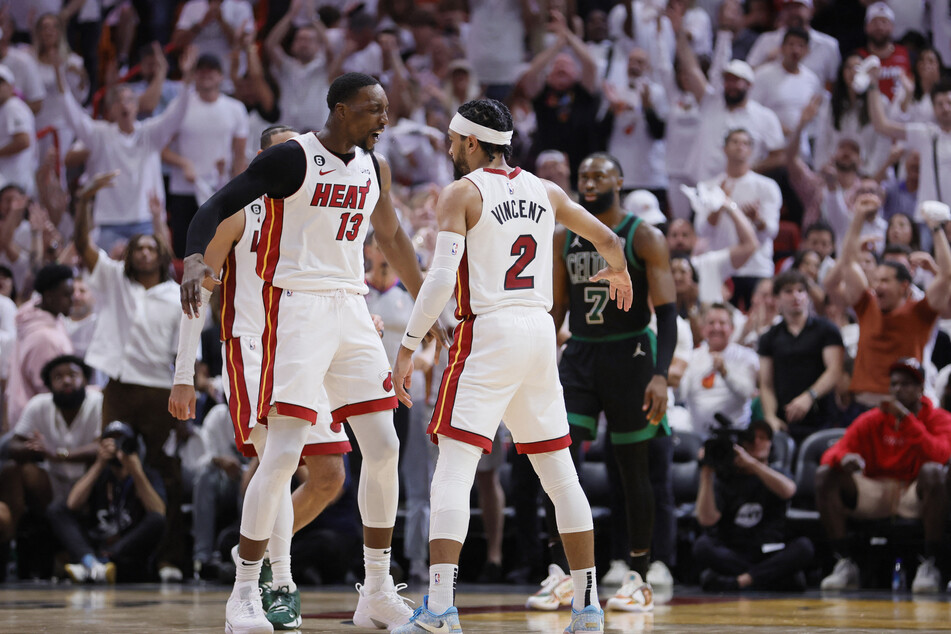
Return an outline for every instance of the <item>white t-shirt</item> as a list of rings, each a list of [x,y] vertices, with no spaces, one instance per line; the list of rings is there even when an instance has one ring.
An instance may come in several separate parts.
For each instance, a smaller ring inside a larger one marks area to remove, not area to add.
[[[172,150],[193,162],[197,179],[205,180],[212,194],[230,179],[233,159],[232,143],[235,138],[248,139],[249,124],[247,110],[241,102],[220,93],[214,102],[206,102],[193,92],[188,95],[188,108],[172,146]],[[171,170],[169,192],[178,195],[197,195],[196,185],[186,180],[181,169],[176,167]],[[219,170],[219,161],[223,161],[223,169]]]
[[[369,291],[365,297],[370,313],[380,315],[384,322],[384,329],[382,340],[387,357],[394,364],[400,347],[403,333],[412,313],[414,302],[411,295],[402,287],[396,284],[387,289],[378,289],[371,285],[368,280],[367,284]]]
[[[29,146],[16,154],[0,157],[0,173],[8,183],[14,183],[20,186],[32,197],[35,193],[35,172],[37,167],[36,148],[36,132],[34,115],[28,106],[20,98],[13,96],[0,106],[0,147],[4,146],[11,142],[15,134],[26,133],[29,138]]]
[[[469,33],[466,39],[467,57],[472,64],[477,77],[485,84],[514,84],[517,80],[525,54],[525,31],[519,3],[508,0],[469,0]]]
[[[632,48],[637,47],[648,52],[652,68],[659,68],[662,62],[656,57],[661,51],[667,54],[672,64],[676,48],[676,37],[669,19],[662,15],[659,35],[657,24],[657,11],[650,7],[646,7],[643,2],[633,2],[633,38],[628,37],[624,30],[624,23],[628,12],[623,1],[615,5],[608,14],[608,27],[610,36],[619,46],[623,55],[618,61],[624,62]],[[626,74],[626,63],[616,64]],[[692,23],[685,18],[685,27],[689,30]],[[662,46],[658,47],[657,38],[663,40]]]
[[[707,436],[714,425],[713,414],[719,412],[731,419],[738,428],[747,428],[751,417],[751,400],[756,391],[757,376],[759,368],[759,358],[754,350],[732,342],[720,353],[727,368],[727,377],[713,370],[713,357],[705,340],[694,352],[679,386],[679,395],[690,413],[693,426],[697,433]]]
[[[10,46],[6,55],[0,62],[8,67],[13,72],[15,80],[15,89],[18,95],[28,102],[43,99],[46,95],[46,90],[41,79],[37,62],[27,51],[21,48]]]
[[[698,301],[702,304],[722,303],[724,299],[723,294],[723,283],[734,274],[729,248],[725,248],[705,252],[691,257],[691,263],[698,276]]]
[[[740,206],[749,203],[759,203],[759,214],[765,225],[763,229],[756,232],[761,246],[743,266],[736,270],[734,275],[742,277],[773,277],[775,270],[773,259],[773,240],[778,232],[782,197],[778,184],[772,179],[751,171],[736,179],[730,179],[724,174],[710,180],[708,184],[719,186],[730,192],[730,198]],[[738,242],[735,225],[721,213],[718,223],[714,226],[707,221],[707,214],[698,213],[695,218],[695,226],[698,237],[707,238],[709,250],[729,248]]]
[[[819,77],[823,84],[830,84],[836,80],[839,66],[842,60],[838,42],[835,38],[828,35],[809,28],[809,51],[801,63],[811,70]],[[769,55],[780,48],[786,29],[781,29],[765,33],[759,36],[750,50],[746,60],[749,64],[755,68],[765,63]]]
[[[821,83],[816,74],[804,65],[800,65],[797,73],[789,73],[779,61],[763,64],[755,71],[755,81],[750,90],[749,97],[775,112],[783,127],[791,131],[795,129],[799,122],[802,110],[816,94],[819,94],[822,89]]]
[[[342,70],[344,73],[351,72],[361,72],[378,77],[382,75],[383,71],[383,55],[382,50],[378,43],[374,41],[369,43],[366,47],[353,53],[345,59],[342,65]],[[326,94],[322,98],[325,103],[326,100]]]
[[[55,405],[50,393],[36,395],[27,403],[14,429],[14,435],[28,437],[35,431],[43,435],[48,445],[56,448],[77,449],[96,441],[100,435],[102,424],[102,393],[86,387],[86,395],[81,407],[71,424],[67,425],[61,413]],[[45,468],[50,477],[54,497],[54,501],[65,501],[72,487],[86,471],[86,465],[76,462],[47,462]]]
[[[931,18],[930,29],[935,48],[939,51],[942,59],[946,66],[951,58],[951,0],[928,0]]]
[[[942,202],[951,203],[951,143],[951,131],[943,131],[938,125],[929,123],[909,123],[906,127],[907,141],[908,147],[919,152],[921,158],[918,197],[918,201],[938,200],[939,186]],[[936,181],[935,154],[937,148],[937,173],[941,175],[940,182]]]
[[[272,72],[280,88],[280,122],[291,126],[299,131],[318,130],[325,124],[329,111],[326,101],[326,95],[329,87],[325,54],[321,52],[306,65],[292,57],[283,54],[280,65],[272,65]]]
[[[727,107],[722,93],[710,89],[700,104],[700,123],[696,144],[687,161],[690,166],[690,172],[696,181],[706,180],[724,171],[726,160],[723,149],[726,135],[730,130],[740,128],[746,129],[752,136],[754,145],[751,163],[755,164],[765,158],[770,152],[784,148],[785,141],[780,122],[775,113],[752,99],[748,99],[746,105],[731,110]]]
[[[222,65],[227,86],[226,89],[230,90],[230,82],[228,68],[231,46],[217,19],[198,32],[193,41],[199,55],[210,54],[216,56]],[[254,26],[253,8],[248,0],[223,0],[221,7],[222,18],[237,35],[243,32],[253,32]],[[188,0],[182,8],[175,28],[187,30],[202,22],[208,10],[208,0]],[[239,75],[244,74],[246,67],[246,58],[243,52],[239,68]]]
[[[650,92],[651,103],[657,116],[663,120],[666,119],[668,108],[666,94],[661,85],[641,77],[632,87],[627,81],[614,87],[618,96],[632,107],[614,115],[613,124],[608,141],[608,151],[619,160],[623,170],[625,188],[663,189],[667,187],[665,144],[663,139],[655,139],[650,134],[642,105],[643,101],[641,95],[642,86],[647,85]]]

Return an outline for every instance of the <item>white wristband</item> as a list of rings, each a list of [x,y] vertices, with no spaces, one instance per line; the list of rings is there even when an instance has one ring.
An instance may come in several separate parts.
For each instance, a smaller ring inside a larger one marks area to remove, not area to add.
[[[456,273],[465,248],[465,236],[452,232],[442,231],[438,233],[431,267],[418,294],[401,343],[404,347],[415,351],[442,311],[451,296],[455,283]]]
[[[190,386],[194,384],[194,373],[196,357],[205,320],[204,317],[190,318],[183,313],[181,319],[173,385],[186,385]],[[201,304],[207,310],[211,309],[210,300],[212,292],[202,286],[201,293]]]

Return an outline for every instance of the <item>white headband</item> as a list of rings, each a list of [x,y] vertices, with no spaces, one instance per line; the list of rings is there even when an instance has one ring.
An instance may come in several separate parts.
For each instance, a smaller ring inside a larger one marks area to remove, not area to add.
[[[510,145],[513,132],[511,131],[504,132],[492,129],[476,123],[466,118],[457,112],[453,117],[449,125],[449,129],[463,136],[473,135],[479,140],[491,144],[505,146]]]

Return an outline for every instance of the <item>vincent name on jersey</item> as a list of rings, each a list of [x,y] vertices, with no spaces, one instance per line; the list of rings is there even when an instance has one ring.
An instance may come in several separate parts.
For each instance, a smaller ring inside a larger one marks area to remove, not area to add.
[[[542,206],[530,200],[521,199],[502,202],[490,211],[501,226],[508,220],[522,218],[528,218],[538,223],[546,209]]]
[[[322,183],[317,183],[311,205],[335,208],[363,209],[367,195],[370,190],[371,181],[368,179],[365,185],[361,187],[353,185]]]

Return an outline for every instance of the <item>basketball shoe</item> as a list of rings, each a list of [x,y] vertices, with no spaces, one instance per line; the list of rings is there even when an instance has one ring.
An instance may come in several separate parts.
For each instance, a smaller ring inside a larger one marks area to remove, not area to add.
[[[570,634],[580,632],[604,633],[604,613],[598,605],[591,604],[579,611],[572,608],[572,612],[571,621],[564,631],[564,634]]]
[[[394,585],[393,577],[389,574],[378,592],[370,594],[361,583],[356,584],[356,588],[359,594],[358,604],[353,619],[355,626],[364,628],[391,629],[408,623],[414,612],[406,605],[407,599],[397,594],[408,586],[404,584]]]
[[[556,610],[560,607],[570,605],[573,595],[573,585],[571,576],[565,574],[563,570],[556,564],[549,564],[549,576],[541,583],[541,589],[525,601],[527,609],[544,610]]]
[[[633,612],[648,612],[653,610],[653,591],[650,585],[643,580],[638,572],[631,571],[626,581],[612,598],[607,601],[607,608],[611,610]]]
[[[837,561],[831,574],[823,579],[820,584],[820,589],[826,591],[849,590],[858,590],[860,577],[858,566],[849,558],[842,558]]]
[[[423,598],[423,604],[414,611],[408,623],[390,631],[394,634],[423,634],[436,633],[459,634],[463,632],[456,607],[452,606],[441,614],[437,615],[428,610],[428,594]]]
[[[235,585],[226,605],[226,623],[225,628],[226,634],[272,634],[275,628],[267,618],[262,606],[260,588],[247,584]]]
[[[267,620],[271,622],[275,630],[294,630],[300,628],[302,623],[300,604],[300,594],[298,588],[291,592],[286,584],[269,590],[270,598],[269,606],[265,608]]]

